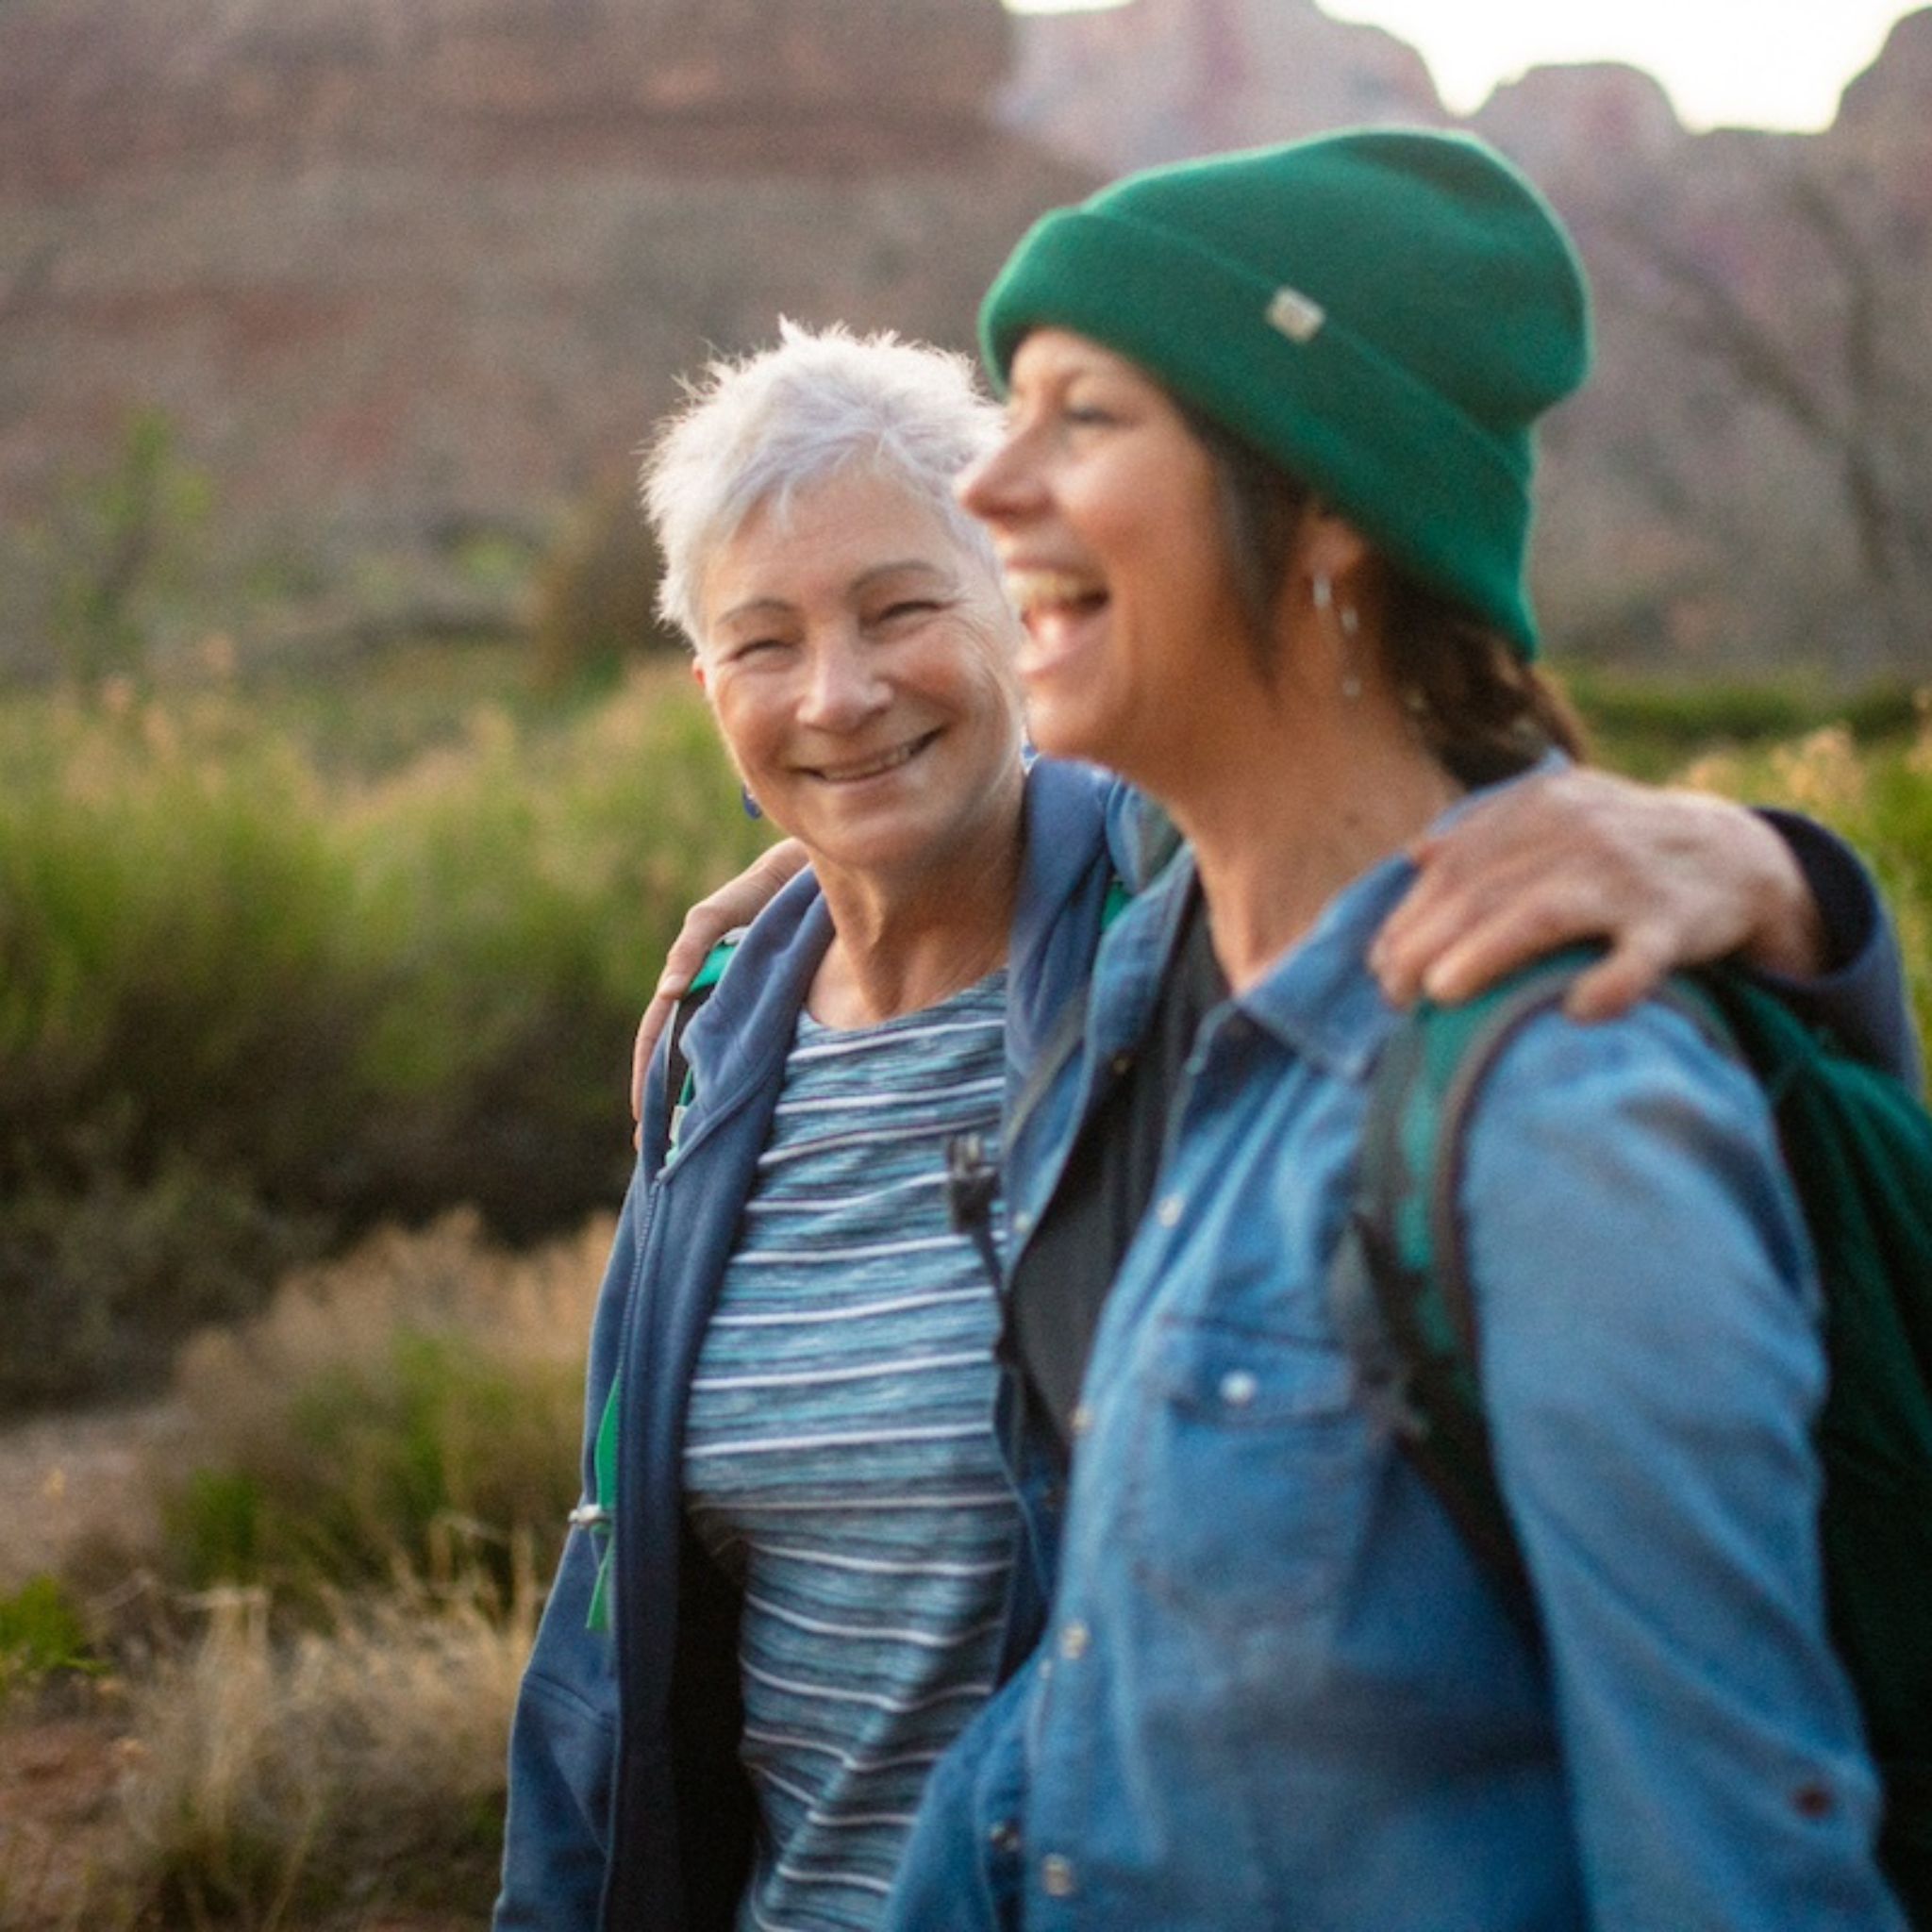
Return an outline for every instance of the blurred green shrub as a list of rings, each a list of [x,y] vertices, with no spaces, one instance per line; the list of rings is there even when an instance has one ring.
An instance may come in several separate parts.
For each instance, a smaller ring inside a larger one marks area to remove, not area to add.
[[[0,1351],[0,1409],[159,1378],[171,1341],[200,1323],[258,1303],[278,1269],[386,1218],[420,1219],[459,1201],[476,1202],[496,1231],[525,1241],[617,1201],[631,1165],[625,1091],[630,1032],[682,908],[757,849],[700,698],[670,670],[641,675],[601,705],[538,730],[480,708],[458,737],[379,781],[323,781],[294,741],[254,722],[234,698],[18,701],[0,717],[0,761],[9,772],[0,853],[0,1329],[39,1342]]]
[[[180,1358],[175,1394],[188,1415],[183,1450],[152,1473],[160,1504],[162,1574],[194,1590],[239,1585],[264,1587],[276,1602],[313,1613],[341,1591],[392,1582],[399,1574],[438,1583],[484,1579],[503,1603],[513,1595],[520,1560],[548,1575],[579,1489],[583,1348],[612,1223],[599,1216],[575,1237],[520,1257],[486,1241],[475,1215],[460,1212],[416,1232],[381,1231],[341,1258],[291,1275],[266,1309],[240,1326],[201,1335]]]
[[[175,425],[164,412],[149,406],[129,414],[111,463],[98,474],[74,475],[58,490],[50,527],[40,538],[52,567],[50,634],[68,676],[81,683],[143,673],[156,625],[195,575],[198,539],[213,507],[212,488],[207,475],[180,456]]]
[[[377,1585],[404,1570],[441,1580],[473,1565],[508,1593],[515,1539],[539,1535],[551,1547],[576,1495],[583,1364],[576,1359],[520,1362],[506,1349],[475,1336],[402,1329],[364,1359],[320,1368],[291,1389],[265,1427],[228,1441],[229,1464],[194,1469],[163,1506],[169,1572],[197,1589],[235,1582],[269,1586],[280,1600],[313,1605],[333,1589]]]
[[[53,1405],[94,1390],[137,1391],[158,1383],[180,1337],[204,1324],[233,1320],[258,1307],[268,1282],[319,1252],[328,1228],[325,1218],[270,1208],[244,1180],[218,1177],[175,1154],[143,1180],[104,1163],[67,1186],[23,1178],[0,1206],[0,1321],[7,1338],[0,1357],[0,1401],[19,1407]]]
[[[61,1582],[49,1574],[33,1577],[12,1595],[0,1597],[0,1702],[10,1692],[29,1689],[51,1676],[69,1672],[92,1673],[99,1669],[80,1610]]]
[[[612,678],[625,660],[649,652],[683,655],[682,638],[659,621],[655,603],[664,563],[643,517],[628,476],[607,480],[587,496],[538,567],[534,587],[534,646],[540,675],[550,686]]]
[[[1863,742],[1909,736],[1916,724],[1916,694],[1909,683],[1885,682],[1850,694],[1833,693],[1807,682],[1666,679],[1578,666],[1565,669],[1564,686],[1589,724],[1604,761],[1643,776],[1662,776],[1688,757],[1715,745],[1747,747],[1798,737],[1832,724],[1840,724]]]

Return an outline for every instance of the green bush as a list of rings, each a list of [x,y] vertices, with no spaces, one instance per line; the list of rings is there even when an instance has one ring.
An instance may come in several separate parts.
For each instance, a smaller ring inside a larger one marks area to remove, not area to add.
[[[682,640],[657,616],[656,598],[664,562],[641,512],[628,476],[608,482],[591,493],[540,565],[535,581],[534,642],[540,674],[552,687],[588,678],[608,680],[625,661],[641,653],[682,654]]]
[[[62,1584],[50,1574],[31,1578],[14,1594],[0,1598],[0,1701],[10,1691],[29,1688],[55,1674],[73,1672],[92,1673],[98,1667],[82,1616]]]
[[[0,1314],[20,1314],[50,1346],[0,1354],[0,1406],[64,1399],[165,1371],[168,1343],[200,1323],[258,1303],[278,1268],[386,1218],[423,1219],[456,1202],[476,1202],[498,1232],[529,1240],[617,1201],[631,1165],[625,1078],[634,1022],[683,907],[757,849],[702,704],[683,676],[644,675],[598,708],[535,728],[483,708],[460,734],[380,781],[323,781],[295,741],[258,724],[232,699],[89,707],[66,700],[20,701],[0,723],[0,757],[11,773],[0,843]]]
[[[1603,761],[1639,775],[1659,778],[1689,756],[1716,747],[1753,747],[1789,740],[1834,724],[1843,724],[1862,742],[1908,738],[1917,724],[1916,695],[1911,686],[1889,681],[1848,695],[1831,693],[1812,683],[1788,680],[1706,680],[1695,682],[1576,667],[1566,670],[1563,684],[1588,723]]]
[[[487,1241],[474,1214],[454,1214],[419,1232],[381,1231],[341,1258],[291,1275],[267,1308],[242,1325],[202,1335],[180,1359],[174,1394],[187,1420],[180,1445],[156,1473],[161,1528],[158,1568],[173,1584],[197,1590],[248,1585],[311,1615],[340,1592],[387,1584],[400,1574],[445,1585],[455,1578],[485,1579],[502,1601],[512,1593],[520,1550],[547,1575],[577,1493],[584,1343],[611,1224],[600,1216],[574,1238],[522,1256]]]
[[[199,535],[211,514],[214,496],[208,477],[178,452],[175,427],[165,413],[150,406],[128,415],[112,465],[99,475],[68,476],[58,491],[51,528],[41,534],[41,546],[52,560],[50,635],[66,674],[79,683],[145,675],[154,636],[195,574]]]
[[[507,1593],[518,1538],[541,1538],[550,1556],[576,1494],[582,1364],[576,1360],[520,1362],[472,1336],[402,1329],[375,1356],[319,1369],[287,1391],[264,1424],[226,1445],[233,1462],[193,1470],[162,1507],[169,1571],[194,1588],[239,1583],[271,1587],[279,1601],[313,1605],[333,1590],[380,1584],[398,1571],[442,1579],[474,1565]]]
[[[142,1181],[104,1163],[69,1187],[24,1180],[0,1206],[0,1326],[8,1340],[0,1360],[0,1401],[22,1407],[58,1404],[92,1390],[139,1391],[158,1384],[181,1336],[206,1324],[235,1320],[260,1306],[267,1283],[321,1251],[328,1225],[321,1217],[275,1211],[246,1182],[211,1175],[177,1155]]]

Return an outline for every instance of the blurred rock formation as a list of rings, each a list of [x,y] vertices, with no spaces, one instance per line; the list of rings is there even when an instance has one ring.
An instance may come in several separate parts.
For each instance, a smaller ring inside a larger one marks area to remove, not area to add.
[[[291,595],[378,601],[394,583],[450,587],[454,559],[498,535],[530,545],[625,467],[680,370],[770,336],[780,311],[969,343],[975,297],[1031,216],[1120,168],[1367,121],[1452,125],[1417,54],[1382,31],[1333,22],[1310,0],[1137,0],[1108,12],[1008,19],[996,0],[9,0],[0,8],[0,662],[21,658],[38,553],[28,541],[66,478],[106,462],[134,412],[158,408],[217,487],[220,555]],[[1811,662],[1850,676],[1932,663],[1932,8],[1901,20],[1824,134],[1688,133],[1651,77],[1616,65],[1537,70],[1491,97],[1472,124],[1522,161],[1575,227],[1599,297],[1599,374],[1552,426],[1538,587],[1552,635],[1574,653],[1703,669]]]

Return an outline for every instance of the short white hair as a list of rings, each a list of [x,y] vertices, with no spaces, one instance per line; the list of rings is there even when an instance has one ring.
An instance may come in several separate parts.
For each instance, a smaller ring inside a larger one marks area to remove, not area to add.
[[[715,360],[687,390],[685,404],[659,426],[643,458],[641,499],[664,559],[658,608],[696,646],[701,642],[698,600],[704,573],[713,554],[760,508],[782,516],[794,493],[857,463],[897,482],[948,523],[965,551],[997,573],[990,537],[953,496],[955,478],[997,441],[1002,414],[981,389],[969,358],[885,332],[860,337],[840,325],[816,331],[781,319],[778,344],[741,358]]]

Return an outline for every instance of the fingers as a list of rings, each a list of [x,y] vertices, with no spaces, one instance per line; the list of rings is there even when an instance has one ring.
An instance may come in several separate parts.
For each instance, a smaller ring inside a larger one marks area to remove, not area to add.
[[[1398,1005],[1424,995],[1441,1004],[1455,1004],[1473,996],[1516,970],[1557,949],[1596,936],[1601,931],[1597,908],[1582,894],[1551,881],[1539,891],[1533,880],[1526,889],[1488,901],[1461,893],[1419,919],[1407,942],[1390,951],[1387,971],[1373,953],[1371,962],[1389,997]]]
[[[713,931],[706,951],[728,931],[750,923],[771,899],[806,864],[806,850],[797,841],[787,839],[765,850],[746,870],[708,897],[695,911],[708,908],[724,922]]]
[[[1581,975],[1566,1005],[1578,1019],[1609,1017],[1645,995],[1668,971],[1742,950],[1753,962],[1803,973],[1824,956],[1822,921],[1804,876],[1781,838],[1755,813],[1700,794],[1657,791],[1602,774],[1573,772],[1531,781],[1464,815],[1448,833],[1425,839],[1411,849],[1419,875],[1370,949],[1370,963],[1391,1001],[1404,1005],[1422,995],[1454,1004],[1555,948],[1601,939],[1608,952]]]
[[[688,909],[678,933],[669,948],[653,994],[653,1002],[663,1001],[672,1006],[688,990],[716,944],[742,922],[735,918],[728,904],[721,904],[722,894],[715,894]]]
[[[1555,947],[1574,942],[1601,931],[1601,908],[1588,877],[1533,846],[1520,851],[1508,847],[1472,858],[1469,850],[1433,841],[1416,849],[1421,870],[1413,886],[1389,917],[1371,948],[1369,962],[1391,1001],[1405,1005],[1423,995],[1451,1002],[1468,997],[1495,979]]]
[[[1576,1021],[1587,1023],[1616,1018],[1652,992],[1674,964],[1669,935],[1653,930],[1625,932],[1604,958],[1583,972],[1572,985],[1564,1002],[1564,1012]]]

